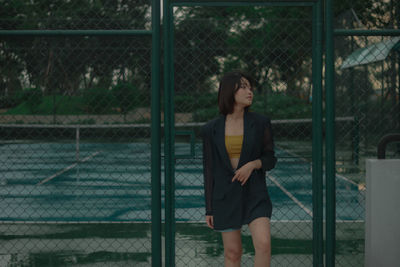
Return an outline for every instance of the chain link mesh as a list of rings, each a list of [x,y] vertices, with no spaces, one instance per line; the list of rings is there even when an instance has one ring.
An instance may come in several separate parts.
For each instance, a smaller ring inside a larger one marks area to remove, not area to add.
[[[1,165],[0,192],[1,198],[0,233],[0,266],[80,266],[87,264],[93,266],[148,266],[151,261],[151,238],[150,116],[151,36],[74,36],[70,35],[44,36],[28,36],[0,37],[0,103]],[[98,30],[150,29],[151,7],[148,1],[1,1],[0,30]]]
[[[341,266],[364,266],[365,212],[366,185],[365,160],[369,158],[377,158],[377,146],[379,141],[385,134],[400,132],[399,75],[399,56],[400,38],[396,36],[336,36],[335,41],[335,61],[336,75],[335,79],[336,101],[336,117],[350,117],[350,121],[343,123],[336,121],[336,152],[337,190],[336,198],[337,222],[336,237],[337,248],[336,265]],[[334,1],[335,13],[335,29],[382,30],[399,29],[400,2],[396,1],[374,1]],[[387,147],[386,158],[399,158],[400,154],[399,144],[392,144]],[[353,190],[358,194],[350,194]]]
[[[337,172],[339,177],[344,177],[337,185],[337,210],[346,210],[346,214],[354,216],[356,220],[345,227],[337,229],[337,238],[343,236],[355,242],[354,248],[347,248],[347,253],[357,253],[360,257],[360,261],[363,262],[364,240],[365,194],[366,190],[365,179],[365,159],[370,158],[377,158],[377,146],[381,138],[386,134],[399,132],[400,128],[399,117],[400,111],[398,86],[399,62],[398,52],[391,44],[393,39],[400,42],[400,38],[388,37],[339,37],[335,39],[336,47],[342,47],[337,52],[336,65],[337,69],[336,76],[336,96],[337,100],[336,109],[337,116],[351,117],[353,122],[345,124],[337,124],[336,156]],[[379,44],[375,53],[368,53],[364,56],[356,57],[350,53],[362,48],[365,52],[366,47]],[[399,145],[394,144],[388,147],[386,154],[387,158],[399,158],[400,150]],[[354,58],[354,67],[342,68],[345,58]],[[352,190],[359,190],[358,196],[349,196],[348,192]],[[376,59],[387,53],[389,55],[382,60]],[[351,231],[355,234],[349,237],[345,231]],[[362,61],[369,59],[369,63],[362,64]],[[350,182],[345,182],[345,178]]]
[[[150,228],[150,71],[151,37],[117,36],[17,36],[0,38],[0,99],[1,169],[0,266],[54,266],[87,264],[121,266],[126,265],[149,266],[151,253]],[[311,134],[311,48],[312,11],[307,7],[228,7],[208,8],[176,7],[174,11],[174,39],[175,117],[177,130],[182,132],[176,136],[176,253],[176,265],[222,265],[223,249],[221,236],[205,228],[201,147],[199,129],[202,124],[218,114],[216,91],[220,74],[233,69],[244,69],[258,81],[252,110],[269,116],[272,120],[279,163],[268,175],[267,182],[274,207],[271,227],[273,266],[308,266],[312,265]],[[353,37],[335,37],[336,77],[337,250],[336,261],[337,266],[363,266],[364,255],[365,158],[376,157],[376,144],[385,133],[399,130],[399,43],[395,37]],[[150,0],[120,1],[22,1],[0,1],[0,30],[100,30],[151,29]],[[335,28],[356,29],[399,29],[400,4],[395,1],[334,1]],[[368,56],[354,57],[354,66],[342,68],[344,62],[355,50],[381,43],[367,64],[360,64]],[[254,254],[248,227],[243,228],[243,265],[251,267]],[[388,147],[386,157],[398,159],[400,148],[396,143]],[[380,60],[376,60],[387,52],[387,56]]]
[[[82,30],[87,29],[91,30],[98,29],[104,30],[131,29],[151,29],[151,0],[121,0],[117,1],[105,0],[98,0],[94,1],[84,0],[75,1],[61,0],[39,0],[35,1],[19,0],[13,1],[1,0],[0,21],[2,30],[15,30],[19,29],[24,30],[53,30],[57,29],[68,30]]]
[[[334,0],[332,2],[335,15],[335,28],[342,29],[358,29],[371,30],[394,29],[398,29],[398,20],[399,8],[398,1],[390,0],[377,1],[375,0]]]

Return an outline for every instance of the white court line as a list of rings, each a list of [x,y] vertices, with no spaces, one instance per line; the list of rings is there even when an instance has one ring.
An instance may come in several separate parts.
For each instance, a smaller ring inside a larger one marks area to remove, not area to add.
[[[295,157],[300,159],[305,162],[308,163],[312,164],[312,162],[311,162],[305,158],[298,155],[281,147],[275,144],[275,146],[279,148],[279,149],[284,151],[289,154]]]
[[[281,185],[273,176],[269,175],[268,176],[271,180],[274,183],[286,194],[298,205],[308,214],[312,217],[313,217],[313,214],[311,210],[310,210],[300,201],[292,194]]]
[[[41,185],[64,173],[65,172],[75,167],[80,163],[82,163],[89,160],[100,153],[102,152],[100,151],[98,151],[89,156],[76,163],[73,164],[67,167],[53,175],[43,180],[36,185]]]
[[[343,179],[343,180],[348,182],[358,187],[360,185],[351,180],[339,174],[336,174],[337,177]]]
[[[311,164],[312,166],[312,162],[310,162],[306,159],[303,157],[301,157],[292,152],[289,151],[277,145],[275,145],[275,146],[289,154],[298,158],[306,162]],[[346,177],[339,174],[335,174],[336,177],[348,182],[358,187],[360,185],[355,182],[347,178]]]

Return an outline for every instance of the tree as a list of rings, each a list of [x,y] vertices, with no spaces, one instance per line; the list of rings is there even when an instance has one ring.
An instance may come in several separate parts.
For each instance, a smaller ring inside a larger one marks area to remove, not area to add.
[[[56,93],[72,95],[76,94],[82,86],[88,88],[95,86],[110,88],[114,75],[119,72],[126,72],[126,67],[132,67],[131,63],[137,63],[136,57],[141,58],[141,63],[143,51],[139,51],[135,45],[140,41],[132,41],[131,37],[116,38],[110,37],[65,37],[14,37],[1,40],[0,47],[0,59],[13,57],[18,64],[9,66],[16,70],[20,69],[19,73],[26,72],[28,78],[19,78],[21,84],[27,84],[32,87],[41,87],[46,95]],[[75,1],[61,0],[39,0],[33,1],[17,0],[15,1],[1,1],[0,22],[0,29],[142,29],[146,28],[149,22],[148,16],[150,7],[147,0],[130,0],[112,1],[100,0],[96,1],[84,0]],[[12,86],[11,82],[3,79],[4,87],[8,88]],[[145,62],[149,65],[150,57]]]
[[[124,116],[124,120],[126,123],[126,115],[128,111],[132,109],[139,104],[139,98],[138,93],[139,93],[136,87],[129,83],[123,82],[125,83],[120,83],[115,86],[112,90],[113,97],[115,101],[117,106],[120,110],[120,111]]]
[[[287,84],[287,93],[297,96],[301,93],[297,84],[299,74],[303,74],[304,65],[311,56],[311,9],[291,8],[239,7],[220,7],[208,8],[186,8],[176,12],[175,41],[176,45],[175,60],[175,69],[176,91],[185,90],[190,87],[195,91],[206,91],[210,89],[203,85],[211,77],[232,69],[244,69],[254,75],[256,80],[260,82],[261,87],[270,88],[271,79],[283,81]],[[274,75],[269,77],[270,69]]]

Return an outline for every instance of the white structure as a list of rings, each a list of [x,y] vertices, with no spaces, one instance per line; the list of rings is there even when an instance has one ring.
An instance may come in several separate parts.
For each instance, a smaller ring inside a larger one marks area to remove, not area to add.
[[[366,162],[366,194],[365,243],[365,267],[396,267],[400,266],[400,159],[368,159]]]

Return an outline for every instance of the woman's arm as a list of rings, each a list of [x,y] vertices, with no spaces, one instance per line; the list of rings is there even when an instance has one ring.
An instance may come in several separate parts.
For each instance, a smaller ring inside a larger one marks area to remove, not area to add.
[[[246,183],[254,169],[262,169],[263,171],[267,171],[273,169],[277,161],[274,150],[274,145],[271,124],[269,119],[265,122],[262,144],[262,152],[260,158],[249,162],[244,165],[239,169],[235,173],[234,177],[232,178],[232,182],[236,180],[240,182],[242,186]]]
[[[271,124],[269,118],[264,126],[264,130],[262,146],[262,153],[260,159],[257,159],[248,163],[251,164],[251,165],[253,169],[258,169],[262,168],[264,172],[272,169],[274,168],[277,161],[277,158],[275,157],[273,136]]]
[[[233,176],[232,181],[233,182],[236,180],[240,182],[242,186],[246,183],[254,169],[258,169],[261,168],[261,160],[258,159],[253,161],[248,162],[241,167],[239,169],[235,171],[235,175]]]
[[[273,136],[271,124],[270,120],[268,119],[264,127],[263,142],[263,147],[261,157],[260,159],[261,163],[261,167],[263,171],[268,171],[274,168],[278,159],[275,157],[274,146]]]

